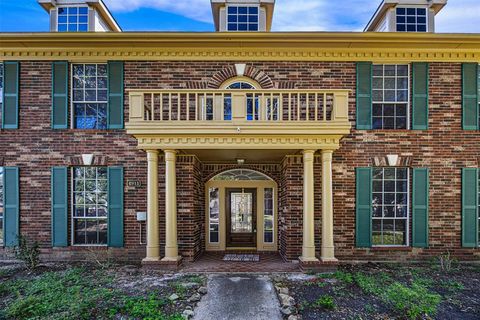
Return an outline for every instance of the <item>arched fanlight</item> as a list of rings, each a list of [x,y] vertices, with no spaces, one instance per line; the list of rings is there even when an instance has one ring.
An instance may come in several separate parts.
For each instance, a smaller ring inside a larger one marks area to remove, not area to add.
[[[269,180],[273,180],[264,174],[253,170],[247,169],[232,169],[234,170],[229,170],[221,173],[217,175],[210,180],[215,181],[248,181]]]

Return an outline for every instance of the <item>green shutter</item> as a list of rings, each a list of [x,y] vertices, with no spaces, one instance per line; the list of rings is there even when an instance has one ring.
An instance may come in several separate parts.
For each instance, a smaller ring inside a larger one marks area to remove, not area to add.
[[[4,244],[8,247],[16,246],[18,244],[19,230],[19,170],[15,167],[5,167],[4,170]]]
[[[463,110],[462,121],[464,130],[477,130],[479,126],[478,117],[479,117],[478,102],[478,63],[464,63],[462,67],[462,100]]]
[[[4,64],[4,83],[2,111],[2,127],[5,129],[18,129],[19,100],[19,62],[7,61]]]
[[[356,247],[371,247],[371,242],[372,235],[371,230],[372,218],[371,220],[372,206],[372,168],[357,168],[356,171]]]
[[[52,128],[55,129],[67,129],[68,127],[68,62],[64,61],[57,61],[52,63],[52,116],[51,114]]]
[[[356,128],[360,130],[365,130],[372,129],[372,63],[368,62],[358,62],[357,65],[356,97],[356,102],[357,106],[356,111]]]
[[[413,170],[413,190],[412,213],[412,243],[413,247],[420,247],[424,248],[428,247],[428,223],[429,217],[428,213],[429,205],[429,170],[425,168],[417,168]]]
[[[68,221],[67,210],[68,206],[67,171],[67,167],[53,167],[51,170],[51,203],[52,225],[52,247],[66,247],[68,244]]]
[[[412,118],[412,129],[417,130],[428,130],[428,101],[429,67],[428,63],[412,63],[413,75],[413,101],[412,105],[413,109]]]
[[[108,64],[108,126],[109,129],[123,129],[124,125],[123,123],[124,121],[123,117],[124,115],[124,70],[122,61],[109,61]]]
[[[464,168],[462,171],[462,247],[478,247],[478,175],[478,170],[474,168]]]
[[[123,247],[124,243],[123,236],[123,189],[124,185],[123,176],[123,167],[110,167],[108,170],[108,245],[112,247]]]

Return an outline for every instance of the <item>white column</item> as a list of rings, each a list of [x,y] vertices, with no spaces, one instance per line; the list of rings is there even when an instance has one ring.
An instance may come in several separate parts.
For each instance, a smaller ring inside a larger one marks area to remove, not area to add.
[[[322,233],[321,256],[322,262],[334,262],[338,261],[334,255],[333,223],[333,197],[332,174],[332,160],[333,150],[322,150]]]
[[[304,183],[303,188],[303,236],[302,255],[299,259],[303,262],[314,262],[318,261],[315,255],[314,230],[314,155],[316,150],[303,150],[303,162],[304,170],[303,179]]]
[[[158,204],[158,150],[147,150],[148,175],[147,180],[147,240],[146,257],[142,261],[157,261],[160,259],[159,240]]]
[[[177,210],[176,187],[176,150],[164,150],[165,154],[165,176],[166,182],[165,186],[166,192],[165,196],[166,218],[166,237],[165,256],[161,261],[179,261],[177,235]]]

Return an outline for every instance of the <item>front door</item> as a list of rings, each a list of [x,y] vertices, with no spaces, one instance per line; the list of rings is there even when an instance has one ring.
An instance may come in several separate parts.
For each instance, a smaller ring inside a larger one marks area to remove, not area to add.
[[[250,189],[240,188],[226,188],[226,218],[227,226],[226,231],[227,241],[227,247],[256,247],[256,203],[257,189],[249,188]]]

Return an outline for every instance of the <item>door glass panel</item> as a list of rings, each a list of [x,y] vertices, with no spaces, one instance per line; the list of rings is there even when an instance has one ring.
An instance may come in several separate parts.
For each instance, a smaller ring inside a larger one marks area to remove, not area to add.
[[[219,188],[210,188],[209,191],[209,231],[210,243],[218,243],[219,241]]]
[[[264,242],[267,243],[273,243],[273,231],[274,223],[273,216],[273,189],[271,188],[266,188],[264,191]]]
[[[231,208],[230,212],[231,216],[231,233],[251,233],[253,230],[253,198],[252,193],[246,193],[232,192],[231,195]]]

